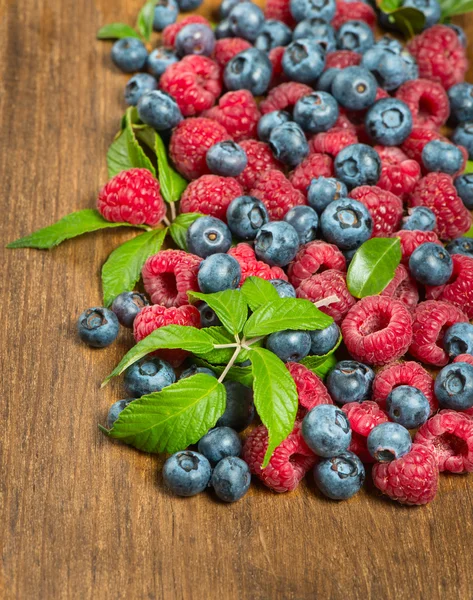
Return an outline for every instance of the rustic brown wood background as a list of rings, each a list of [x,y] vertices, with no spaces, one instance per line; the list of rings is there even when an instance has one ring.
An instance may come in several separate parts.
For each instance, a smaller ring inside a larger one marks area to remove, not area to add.
[[[183,500],[167,494],[161,485],[160,460],[106,440],[97,428],[111,403],[121,397],[120,381],[100,392],[99,383],[131,343],[130,334],[122,333],[119,343],[104,351],[92,351],[78,342],[74,332],[77,315],[86,307],[101,303],[100,266],[114,247],[131,233],[112,231],[82,237],[48,253],[32,250],[4,251],[6,242],[54,221],[77,208],[93,207],[99,187],[107,180],[105,154],[123,111],[122,93],[126,78],[113,67],[109,58],[110,44],[95,41],[95,31],[103,24],[118,20],[133,23],[142,0],[0,0],[0,154],[2,299],[0,409],[0,532],[1,546],[0,597],[20,599],[250,599],[469,599],[473,598],[473,477],[442,476],[439,496],[431,506],[417,509],[398,507],[369,490],[345,504],[325,500],[306,482],[294,494],[276,495],[255,484],[243,501],[227,507],[206,494]],[[466,27],[473,34],[471,18]]]

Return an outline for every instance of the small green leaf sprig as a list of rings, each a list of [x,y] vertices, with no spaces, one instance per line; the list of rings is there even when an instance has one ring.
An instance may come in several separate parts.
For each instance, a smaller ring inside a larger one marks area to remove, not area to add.
[[[123,23],[114,23],[103,26],[97,33],[97,39],[101,40],[120,39],[128,37],[133,37],[146,42],[150,41],[153,28],[154,13],[158,0],[148,0],[141,9],[138,16],[135,28]]]

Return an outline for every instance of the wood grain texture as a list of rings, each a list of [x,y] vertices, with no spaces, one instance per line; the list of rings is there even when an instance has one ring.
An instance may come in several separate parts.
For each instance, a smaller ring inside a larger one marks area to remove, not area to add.
[[[252,599],[462,599],[473,599],[473,477],[442,476],[439,496],[430,507],[415,509],[398,507],[368,489],[347,504],[324,500],[308,482],[293,494],[274,495],[255,483],[245,499],[231,507],[214,501],[208,494],[184,500],[167,495],[161,484],[159,459],[107,441],[95,426],[105,418],[109,404],[121,397],[120,381],[100,392],[99,383],[131,343],[130,334],[122,333],[119,342],[107,351],[93,351],[78,342],[74,332],[76,316],[87,306],[101,303],[99,271],[107,256],[130,232],[107,231],[68,242],[50,253],[30,250],[4,251],[4,244],[77,209],[93,206],[98,189],[107,178],[105,154],[123,112],[122,93],[126,78],[112,67],[109,57],[110,45],[93,39],[98,26],[115,20],[133,23],[141,1],[137,0],[0,0],[1,89],[0,94],[0,152],[2,301],[0,407],[0,488],[1,544],[0,597],[20,599]],[[473,34],[473,20],[468,20],[467,29]]]

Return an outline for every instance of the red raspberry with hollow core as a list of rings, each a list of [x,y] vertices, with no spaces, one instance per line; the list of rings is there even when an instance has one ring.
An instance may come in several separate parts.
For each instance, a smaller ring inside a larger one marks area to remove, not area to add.
[[[302,246],[298,252],[293,262],[289,265],[288,270],[289,280],[294,287],[298,288],[302,282],[315,274],[325,270],[332,269],[344,272],[346,271],[346,260],[343,254],[336,245],[317,240],[308,243]]]
[[[224,127],[236,142],[255,137],[258,121],[261,116],[256,103],[251,93],[246,90],[230,91],[222,96],[219,101],[218,105],[203,113],[203,116],[214,120]]]
[[[298,396],[299,406],[303,408],[305,412],[321,404],[334,404],[325,385],[319,377],[302,364],[293,362],[289,362],[285,364],[292,377],[296,385]]]
[[[283,69],[282,65],[282,61],[285,50],[285,47],[279,46],[269,50],[268,57],[272,65],[272,73],[271,80],[269,86],[269,90],[279,85],[288,81],[288,79]]]
[[[306,198],[308,190],[312,180],[313,179],[321,176],[326,177],[333,177],[333,159],[327,154],[312,153],[298,165],[290,174],[289,179],[294,187],[302,192]]]
[[[143,281],[145,289],[154,304],[160,304],[166,307],[177,307],[188,304],[187,291],[199,291],[197,275],[202,258],[180,250],[164,250],[148,258],[143,267],[142,272]]]
[[[330,52],[326,54],[325,70],[332,68],[336,68],[343,69],[350,66],[358,66],[361,62],[362,56],[360,53],[349,50],[335,50],[337,51]]]
[[[473,422],[466,414],[450,410],[442,410],[421,426],[414,438],[415,443],[432,447],[437,461],[439,470],[455,473],[473,472]]]
[[[281,171],[277,170],[268,170],[261,174],[250,192],[250,196],[256,197],[263,202],[267,209],[271,220],[282,220],[288,211],[295,206],[306,204],[305,197],[299,190],[295,189],[291,183]]]
[[[437,366],[445,366],[449,361],[448,355],[442,347],[442,341],[446,330],[454,324],[458,322],[467,322],[468,318],[460,309],[448,302],[432,300],[428,300],[421,303],[417,306],[413,315],[412,332],[413,330],[412,342],[409,348],[409,353],[420,361],[429,364]]]
[[[362,299],[349,310],[341,326],[344,341],[348,350],[355,360],[369,364],[382,365],[399,358],[406,352],[412,340],[412,320],[409,312],[403,303],[386,297],[378,296],[369,296]]]
[[[410,275],[408,270],[404,265],[400,264],[395,271],[394,277],[385,289],[379,294],[382,296],[386,296],[402,302],[411,313],[414,310],[418,303],[419,299],[419,293],[417,283],[414,278]]]
[[[254,276],[267,280],[276,279],[282,279],[287,281],[287,276],[281,268],[276,266],[271,267],[262,261],[257,260],[253,247],[246,243],[241,243],[233,247],[228,252],[228,254],[234,257],[240,265],[241,271],[241,276],[240,285],[243,284],[247,277]]]
[[[319,309],[332,317],[337,324],[341,322],[351,307],[355,306],[356,300],[349,292],[346,283],[346,278],[345,274],[337,270],[329,269],[305,279],[296,290],[298,298],[308,299],[314,303],[317,303],[332,296],[336,296],[339,300],[326,306],[319,306]]]
[[[98,196],[97,207],[100,213],[109,222],[124,222],[136,225],[146,224],[152,226],[157,225],[165,216],[166,208],[160,192],[160,184],[147,169],[140,169],[136,168],[121,172],[116,175],[103,187]]]
[[[182,213],[197,212],[213,216],[226,222],[226,214],[229,204],[237,197],[243,195],[243,190],[236,179],[214,175],[203,175],[203,176],[191,182],[186,189],[181,197],[180,208]]]
[[[329,155],[333,158],[335,158],[339,152],[347,146],[358,143],[358,138],[355,132],[351,129],[340,127],[335,127],[325,132],[320,132],[312,137],[309,143],[309,147],[310,153],[317,153]]]
[[[408,106],[411,112],[413,120],[413,126],[417,127],[437,129],[446,123],[450,112],[449,100],[444,88],[440,83],[424,79],[408,80],[400,86],[395,95],[399,99],[405,102]]]
[[[262,482],[273,491],[282,493],[296,489],[303,477],[316,463],[316,457],[306,444],[302,436],[300,422],[296,422],[293,432],[275,449],[268,465],[265,469],[261,468],[268,444],[268,433],[265,425],[260,425],[253,430],[247,439],[244,446],[242,456],[253,474],[257,475]]]
[[[353,402],[345,404],[342,408],[349,420],[352,431],[352,439],[348,450],[355,453],[363,463],[374,463],[375,461],[370,454],[367,448],[367,438],[372,429],[378,425],[389,421],[388,417],[379,406],[376,402],[367,401],[360,402]]]
[[[406,154],[400,149],[396,147],[390,147],[374,146],[381,160],[381,173],[380,178],[377,183],[378,187],[394,194],[402,199],[406,198],[413,190],[421,175],[421,169],[417,161],[408,158]]]
[[[244,140],[239,145],[244,149],[247,156],[247,165],[241,174],[236,178],[245,191],[249,191],[253,187],[260,176],[265,172],[269,170],[281,170],[281,163],[275,159],[268,145],[263,142],[255,140]]]
[[[373,29],[376,24],[376,14],[371,6],[362,1],[353,1],[347,2],[343,0],[338,0],[336,3],[336,12],[331,24],[335,29],[339,29],[346,21],[362,21],[368,24]]]
[[[391,235],[390,237],[397,237],[400,239],[402,256],[402,263],[407,265],[411,255],[417,247],[426,242],[441,244],[436,233],[432,231],[408,230],[401,230]]]
[[[290,27],[294,27],[295,23],[290,10],[290,0],[267,0],[264,14],[266,19],[272,19],[276,20],[281,21]]]
[[[437,493],[439,474],[437,463],[432,446],[415,443],[407,454],[398,459],[388,463],[378,463],[374,465],[372,473],[375,486],[383,493],[392,499],[402,504],[411,505],[423,505],[432,501]]]
[[[464,255],[456,254],[451,256],[453,263],[453,270],[451,278],[445,285],[427,288],[426,293],[426,298],[437,300],[447,301],[459,308],[467,315],[469,319],[473,319],[473,258]]]
[[[230,60],[237,54],[251,47],[251,44],[246,40],[237,37],[235,38],[224,38],[216,41],[214,49],[214,59],[222,70]]]
[[[177,23],[172,24],[165,27],[162,33],[162,42],[164,47],[170,48],[174,47],[176,37],[183,27],[190,24],[202,24],[206,25],[210,27],[210,23],[207,19],[200,15],[189,15],[181,20]]]
[[[403,207],[402,202],[399,197],[388,191],[384,190],[377,186],[371,186],[365,185],[353,189],[349,194],[350,197],[362,203],[368,210],[373,220],[373,230],[372,237],[385,237],[397,230],[401,222],[403,214]]]
[[[291,110],[292,108],[299,99],[313,92],[311,87],[305,84],[296,82],[287,82],[279,85],[272,89],[268,94],[265,100],[261,102],[259,107],[261,112],[263,115],[276,110]]]

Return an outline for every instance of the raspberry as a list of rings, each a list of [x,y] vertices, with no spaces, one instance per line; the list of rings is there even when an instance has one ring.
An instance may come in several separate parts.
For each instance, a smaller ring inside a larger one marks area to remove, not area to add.
[[[346,283],[345,274],[337,270],[331,269],[314,275],[303,281],[297,289],[297,297],[307,299],[315,303],[331,296],[337,296],[339,300],[327,306],[318,307],[319,309],[333,318],[335,322],[339,324],[352,306],[356,303],[356,299],[349,293]]]
[[[266,99],[261,102],[259,107],[261,112],[263,115],[276,110],[291,110],[295,103],[301,98],[309,94],[313,91],[312,88],[305,84],[294,82],[287,82],[279,85],[272,89],[268,94]]]
[[[188,304],[187,291],[199,291],[197,275],[202,258],[180,250],[164,250],[148,258],[143,267],[142,272],[143,281],[145,289],[154,304],[160,304],[166,307],[176,307]]]
[[[268,442],[268,431],[262,424],[253,430],[245,442],[242,456],[253,474],[257,475],[264,484],[275,492],[294,491],[304,476],[314,465],[317,459],[305,442],[301,434],[301,424],[296,422],[293,432],[276,448],[266,469],[261,469]]]
[[[190,180],[195,179],[209,172],[206,162],[206,152],[210,147],[219,142],[231,139],[228,133],[223,126],[210,119],[202,118],[184,119],[174,130],[172,134],[169,149],[171,158],[178,171],[185,177]]]
[[[382,165],[380,178],[377,185],[380,188],[393,193],[402,199],[412,192],[421,175],[421,169],[419,164],[414,160],[407,157],[402,150],[396,147],[389,147],[375,146],[375,150],[379,153]]]
[[[200,15],[189,15],[181,20],[177,23],[172,24],[165,27],[162,33],[162,40],[163,46],[170,48],[174,47],[175,41],[176,38],[181,29],[187,25],[196,23],[200,24],[204,24],[210,26],[209,20]]]
[[[414,387],[420,390],[426,397],[429,402],[432,413],[436,411],[438,407],[438,403],[434,395],[434,380],[428,371],[418,363],[414,361],[407,361],[405,362],[395,362],[387,365],[377,372],[373,383],[372,394],[373,400],[384,410],[386,410],[386,401],[388,396],[395,387],[402,385],[406,385]]]
[[[306,244],[299,250],[293,262],[289,265],[288,272],[289,280],[295,288],[298,288],[303,281],[316,274],[328,269],[332,269],[343,272],[346,271],[346,260],[344,256],[337,246],[323,241],[314,241]]]
[[[449,175],[442,173],[438,173],[432,172],[421,179],[417,184],[409,199],[409,204],[411,207],[418,206],[426,206],[432,210],[436,217],[436,232],[440,239],[447,240],[459,237],[468,231],[472,224],[472,216],[458,195],[452,179]]]
[[[320,404],[334,404],[328,392],[326,387],[320,378],[307,368],[301,364],[293,362],[287,362],[286,366],[296,384],[299,402],[299,406],[308,411]]]
[[[409,312],[403,303],[386,297],[378,296],[369,296],[362,299],[349,310],[341,326],[344,341],[348,350],[355,360],[369,364],[382,365],[399,358],[406,352],[412,340],[412,320]]]
[[[354,20],[357,21],[363,21],[369,25],[373,29],[376,23],[376,14],[373,9],[369,5],[362,1],[353,1],[347,2],[343,0],[338,0],[336,3],[336,11],[331,23],[335,29],[339,29],[345,22]]]
[[[392,193],[375,186],[364,185],[356,188],[351,191],[349,195],[352,198],[362,203],[369,211],[373,220],[373,230],[372,237],[385,237],[397,230],[401,222],[403,213],[403,208],[402,201]]]
[[[269,51],[268,56],[272,65],[272,75],[269,87],[271,89],[278,85],[282,83],[287,82],[287,77],[284,72],[282,65],[282,59],[285,51],[285,47],[279,46],[274,48]]]
[[[349,130],[356,135],[356,128],[353,124],[349,119],[346,114],[340,112],[339,116],[337,120],[334,125],[334,128],[339,129],[347,129]]]
[[[473,365],[473,355],[469,354],[461,354],[459,355],[453,359],[452,363],[461,362],[466,362],[469,364]],[[473,409],[468,409],[468,411],[472,411]]]
[[[353,130],[341,127],[335,127],[325,132],[320,132],[312,137],[309,143],[309,148],[311,153],[319,153],[329,155],[334,159],[340,151],[347,146],[353,144],[358,143],[358,139],[356,134]]]
[[[460,322],[464,322],[468,320],[461,310],[448,302],[429,300],[419,304],[414,312],[412,328],[413,333],[412,342],[408,350],[412,356],[425,363],[438,366],[444,366],[449,362],[449,358],[447,354],[441,346],[444,334],[447,329],[455,323]]]
[[[295,22],[290,11],[290,4],[289,0],[267,0],[266,4],[265,15],[265,19],[273,19],[281,21],[290,27],[294,27]]]
[[[436,25],[416,36],[407,45],[408,50],[416,60],[419,70],[419,77],[440,82],[445,89],[463,81],[467,70],[468,64],[465,51],[457,35],[450,27],[443,25]]]
[[[436,233],[432,231],[406,230],[401,230],[391,235],[390,237],[399,237],[401,245],[402,257],[402,263],[407,264],[412,253],[418,246],[426,242],[432,242],[441,245]]]
[[[349,450],[357,455],[363,463],[371,463],[375,462],[367,448],[367,438],[372,429],[376,426],[389,420],[387,416],[381,409],[376,402],[368,401],[362,402],[352,402],[345,404],[342,408],[349,420],[352,431],[352,438]]]
[[[349,50],[339,50],[327,53],[326,57],[325,68],[326,70],[330,68],[336,68],[343,69],[350,66],[357,66],[361,63],[362,55],[356,52]]]
[[[184,117],[193,116],[213,106],[222,90],[220,68],[213,60],[205,56],[187,55],[178,62],[170,65],[160,78],[160,88],[174,97]]]
[[[240,243],[228,251],[228,254],[234,257],[240,265],[242,274],[240,284],[243,284],[247,277],[254,276],[267,280],[276,279],[282,279],[287,281],[287,277],[284,271],[279,267],[271,267],[265,263],[256,259],[255,253],[252,247],[248,244],[244,243]]]
[[[161,196],[159,183],[147,169],[140,169],[136,168],[120,172],[115,176],[103,187],[98,196],[97,207],[102,216],[110,222],[126,222],[135,225],[146,224],[152,226],[156,225],[165,217],[166,210],[164,202]]]
[[[408,269],[404,265],[400,264],[395,271],[394,277],[385,289],[381,292],[381,296],[389,297],[402,302],[411,313],[414,310],[419,300],[419,294],[417,284],[413,277],[409,273]]]
[[[449,99],[444,89],[439,83],[425,79],[408,80],[400,86],[395,95],[399,99],[405,102],[410,108],[413,120],[414,127],[428,128],[437,129],[446,123],[450,112]]]
[[[178,325],[182,325],[200,328],[200,314],[197,308],[191,305],[185,305],[177,308],[173,307],[165,308],[167,307],[155,304],[150,306],[145,306],[137,315],[134,322],[134,336],[136,343],[149,335],[153,331],[164,326],[173,324]],[[179,366],[190,353],[182,350],[160,350],[153,353],[169,363],[174,367]]]
[[[320,176],[329,177],[333,177],[333,162],[331,157],[325,154],[314,153],[310,155],[295,168],[290,175],[289,179],[294,187],[302,192],[306,196],[312,179]]]
[[[418,430],[413,441],[417,444],[425,445],[433,449],[437,462],[440,472],[464,473],[473,471],[473,421],[467,416],[459,412],[448,410],[443,410],[431,418]]]
[[[251,44],[247,41],[239,37],[235,38],[224,38],[216,41],[214,49],[214,60],[222,70],[230,60],[237,54],[251,47]]]
[[[304,196],[299,190],[295,189],[291,183],[281,171],[277,170],[267,170],[258,178],[250,193],[250,195],[259,199],[264,203],[268,211],[271,220],[282,220],[286,213],[295,206],[306,204]]]
[[[220,98],[218,105],[205,112],[203,116],[213,119],[225,128],[234,140],[238,142],[245,139],[256,137],[256,132],[258,121],[261,116],[256,103],[251,93],[246,90],[240,90],[227,93]]]
[[[383,493],[402,504],[411,505],[421,505],[426,504],[433,500],[437,492],[439,475],[437,463],[433,450],[428,446],[415,443],[409,453],[394,461],[387,463],[378,463],[373,466],[373,480],[376,487]]]
[[[180,208],[182,213],[193,212],[197,212],[213,216],[226,222],[226,214],[229,204],[237,197],[243,195],[243,190],[236,179],[213,175],[203,175],[203,176],[191,182],[186,189],[181,197]]]
[[[258,179],[265,171],[278,169],[282,168],[280,164],[274,157],[268,145],[264,142],[253,140],[245,140],[239,144],[245,150],[247,157],[247,165],[241,174],[236,178],[245,191],[249,191],[255,184]]]
[[[411,133],[405,141],[401,145],[402,151],[410,158],[416,161],[420,164],[422,164],[422,150],[428,142],[435,140],[448,141],[446,138],[436,131],[430,129],[419,127],[414,127]]]
[[[426,298],[436,300],[447,301],[460,309],[471,319],[473,319],[473,258],[463,255],[457,254],[452,256],[453,266],[453,272],[449,281],[445,285],[427,288],[426,293]]]

